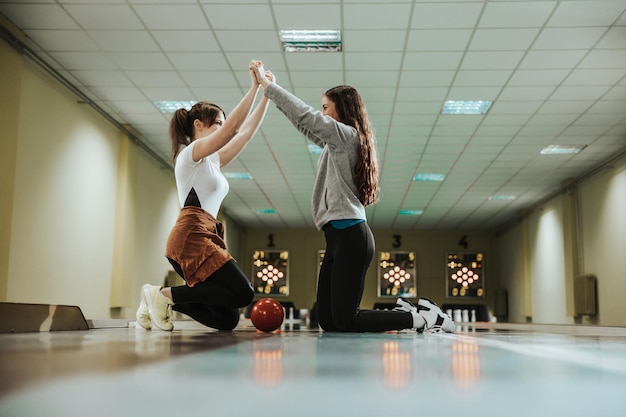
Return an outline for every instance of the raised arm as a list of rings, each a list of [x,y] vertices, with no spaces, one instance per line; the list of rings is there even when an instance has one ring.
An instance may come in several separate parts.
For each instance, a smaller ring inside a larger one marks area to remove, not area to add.
[[[257,132],[265,116],[270,100],[263,95],[259,103],[247,119],[245,119],[238,132],[232,140],[218,151],[220,157],[221,167],[224,167],[237,157],[245,148],[248,143]],[[266,77],[275,82],[275,77],[270,71],[266,71]]]
[[[249,71],[251,79],[251,84],[249,90],[231,112],[229,116],[221,127],[207,136],[197,139],[193,151],[192,157],[195,162],[205,157],[214,153],[222,148],[234,138],[249,114],[257,93],[259,85],[255,74],[253,70],[256,61],[252,61],[250,65]]]
[[[269,97],[293,125],[312,142],[321,147],[327,144],[331,147],[343,143],[347,140],[352,140],[356,134],[356,129],[337,121],[329,116],[325,116],[321,111],[315,109],[291,93],[281,87],[273,81],[264,77],[258,67],[255,72],[260,84],[264,91],[264,96]]]

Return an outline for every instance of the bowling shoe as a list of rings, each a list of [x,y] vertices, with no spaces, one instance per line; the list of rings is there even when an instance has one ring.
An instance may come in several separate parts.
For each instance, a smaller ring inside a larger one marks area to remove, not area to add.
[[[140,299],[140,304],[138,309],[136,313],[136,320],[139,325],[146,330],[151,330],[152,326],[150,315],[147,305],[144,299],[144,287],[149,284],[146,284],[142,287]]]
[[[453,333],[455,329],[455,325],[452,319],[438,307],[435,303],[428,299],[424,298],[420,298],[417,305],[412,304],[407,300],[403,298],[398,298],[394,310],[407,312],[418,313],[423,317],[426,322],[426,325],[423,331],[435,333],[444,332]]]
[[[173,302],[168,298],[161,294],[160,287],[146,284],[142,288],[142,294],[148,309],[152,324],[158,328],[165,331],[173,331],[172,312],[172,306]]]

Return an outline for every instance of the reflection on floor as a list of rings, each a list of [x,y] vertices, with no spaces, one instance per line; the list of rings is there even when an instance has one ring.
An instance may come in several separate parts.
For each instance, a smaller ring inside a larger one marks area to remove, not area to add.
[[[171,333],[127,328],[0,335],[0,416],[175,416],[179,415],[212,416],[427,416],[603,416],[626,417],[626,329],[541,326],[528,327],[482,324],[459,328],[456,334],[385,333],[381,334],[340,334],[288,329],[272,334],[258,333],[245,322],[233,333],[218,333],[192,326]]]

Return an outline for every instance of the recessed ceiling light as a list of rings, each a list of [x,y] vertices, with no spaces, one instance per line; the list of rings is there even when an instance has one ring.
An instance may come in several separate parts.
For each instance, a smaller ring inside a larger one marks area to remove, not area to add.
[[[342,48],[341,32],[337,30],[280,30],[279,34],[285,52],[340,52]]]
[[[322,153],[323,149],[323,148],[317,145],[313,144],[308,144],[308,149],[310,153],[314,155],[318,155]]]
[[[399,215],[408,216],[417,216],[423,214],[423,210],[400,210],[399,213]]]
[[[584,149],[587,145],[550,145],[540,150],[540,154],[544,155],[573,154],[577,154]]]
[[[512,195],[493,195],[489,197],[490,202],[491,201],[512,201],[516,200],[517,197]]]
[[[196,101],[171,101],[165,100],[163,101],[154,101],[153,103],[160,112],[164,114],[169,114],[174,113],[177,109],[181,108],[185,108],[189,111],[193,105],[196,104]]]
[[[487,113],[492,104],[492,101],[488,101],[480,100],[470,101],[450,100],[445,102],[442,110],[442,114],[449,115],[478,115]]]
[[[253,178],[252,177],[249,173],[245,172],[224,172],[224,176],[229,179],[238,180],[250,180]]]
[[[414,176],[413,181],[430,181],[439,182],[444,181],[445,177],[445,174],[425,173],[419,173]]]
[[[274,214],[277,212],[273,209],[257,209],[256,212],[260,214]]]

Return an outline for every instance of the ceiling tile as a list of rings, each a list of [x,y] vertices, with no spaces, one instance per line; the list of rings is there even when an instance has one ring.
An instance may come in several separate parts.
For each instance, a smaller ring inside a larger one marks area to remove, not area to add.
[[[342,34],[342,42],[345,51],[356,52],[395,52],[404,51],[406,34],[406,30],[344,30]]]
[[[482,9],[482,4],[478,3],[456,3],[452,4],[442,3],[416,3],[413,9],[413,14],[411,22],[411,28],[445,29],[446,28],[474,28]]]
[[[220,30],[215,32],[220,45],[224,51],[240,51],[253,52],[258,56],[263,52],[278,52],[282,50],[277,33],[273,31],[252,30],[246,31]]]
[[[98,47],[92,38],[82,31],[78,30],[26,30],[26,34],[42,48],[50,52],[60,51],[65,52],[92,51]]]
[[[229,62],[227,61],[222,53],[210,52],[196,53],[198,52],[170,52],[165,55],[178,71],[225,71],[230,69]]]
[[[305,29],[306,30],[338,30],[342,28],[341,19],[341,6],[337,3],[332,4],[274,4],[272,8],[276,21],[276,25],[277,29],[282,30]]]
[[[556,10],[548,22],[548,26],[606,26],[614,24],[617,18],[615,17],[621,15],[626,10],[626,6],[623,1],[617,1],[588,0],[584,1],[560,2]]]
[[[79,27],[63,8],[55,4],[28,4],[12,3],[10,4],[0,4],[0,11],[5,15],[22,30],[35,29],[79,29]]]
[[[581,59],[585,56],[586,51],[578,50],[572,51],[531,51],[526,54],[520,65],[520,69],[567,69],[576,66]]]
[[[99,52],[89,52],[86,51],[82,52],[55,52],[50,55],[55,59],[64,62],[67,69],[72,71],[79,70],[77,71],[88,70],[109,70],[118,69],[115,63],[107,54]]]
[[[380,29],[406,29],[409,24],[409,15],[411,8],[411,4],[388,3],[383,4],[345,4],[343,7],[343,27],[348,30],[355,29],[367,29],[371,30]]]
[[[213,29],[247,30],[266,29],[274,29],[274,23],[270,7],[267,5],[243,4],[207,4],[202,6],[210,22]]]
[[[512,2],[490,2],[486,4],[479,23],[479,27],[484,28],[525,28],[540,27],[544,25],[557,4],[557,1],[514,1]]]
[[[599,39],[605,33],[606,29],[601,27],[590,27],[588,28],[547,28],[543,30],[533,45],[533,50],[551,50],[574,49],[590,49]]]
[[[76,22],[77,21],[81,28],[88,29],[111,30],[136,30],[143,29],[143,26],[131,7],[127,5],[106,5],[84,4],[68,4],[63,6]]]
[[[152,30],[188,30],[209,29],[209,26],[201,7],[197,5],[142,5],[134,5],[133,8],[144,24]]]
[[[123,51],[148,52],[159,51],[159,46],[148,32],[144,31],[135,31],[118,30],[114,31],[89,31],[88,34],[98,45],[104,51]]]
[[[524,54],[524,51],[502,51],[484,52],[470,51],[465,54],[461,68],[465,70],[498,70],[513,69],[517,67]]]
[[[117,65],[121,69],[125,71],[166,71],[173,70],[172,65],[167,56],[160,52],[112,52],[107,54]]]
[[[133,82],[137,87],[183,87],[183,82],[178,73],[171,71],[126,71],[125,73]]]
[[[153,30],[150,33],[158,43],[162,50],[170,52],[211,52],[220,51],[221,49],[211,30],[186,30],[182,31],[160,30]]]
[[[430,30],[410,30],[406,46],[406,51],[461,51],[465,50],[472,36],[472,29],[451,29],[447,30],[435,29]]]
[[[469,50],[476,51],[492,51],[494,50],[505,51],[526,50],[533,42],[539,31],[537,28],[525,29],[477,29],[474,33],[471,42],[469,46]]]
[[[406,71],[417,70],[456,70],[463,56],[462,52],[406,52],[404,60],[403,67],[402,69]]]

